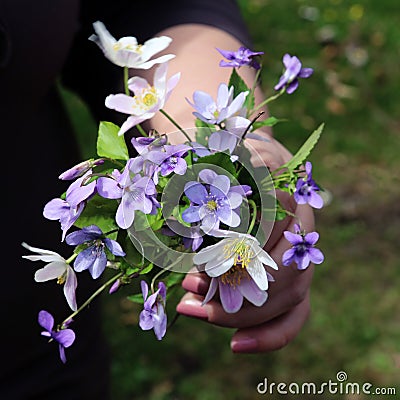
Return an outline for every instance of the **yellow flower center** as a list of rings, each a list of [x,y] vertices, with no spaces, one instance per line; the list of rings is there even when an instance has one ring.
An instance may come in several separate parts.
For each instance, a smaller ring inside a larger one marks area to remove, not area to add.
[[[230,285],[234,287],[240,284],[241,280],[244,278],[250,278],[246,270],[254,256],[254,253],[249,244],[248,245],[244,239],[235,239],[224,246],[224,249],[223,249],[226,259],[230,258],[234,256],[233,266],[225,273],[221,277],[222,282]]]
[[[142,46],[141,44],[135,45],[130,44],[123,46],[122,45],[120,42],[116,42],[113,46],[113,50],[116,51],[123,50],[127,50],[140,54],[142,53]]]
[[[158,100],[156,89],[153,87],[149,86],[148,88],[142,89],[141,93],[135,96],[136,104],[136,105],[145,110],[150,108],[156,104]]]
[[[214,200],[209,200],[207,203],[207,208],[211,211],[215,211],[217,209],[218,205],[216,201]]]

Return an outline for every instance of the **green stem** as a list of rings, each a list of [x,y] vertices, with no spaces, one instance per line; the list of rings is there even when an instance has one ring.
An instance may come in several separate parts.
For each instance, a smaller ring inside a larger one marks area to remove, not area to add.
[[[124,85],[125,93],[128,97],[130,94],[130,92],[128,87],[129,71],[128,67],[125,66],[123,70],[124,76]]]
[[[70,315],[61,323],[61,327],[65,325],[67,321],[71,320],[74,317],[80,312],[88,305],[90,304],[92,300],[96,297],[108,286],[114,282],[122,276],[125,273],[121,272],[116,275],[110,279],[96,290],[77,310]]]
[[[147,137],[148,137],[148,135],[141,126],[140,124],[137,124],[136,127],[139,131],[142,136]]]
[[[78,254],[74,253],[75,254],[72,254],[70,258],[66,260],[66,264],[68,264],[68,265],[72,263],[72,261],[76,258]]]
[[[262,102],[256,107],[254,108],[253,112],[257,111],[257,110],[266,105],[272,101],[277,99],[278,98],[285,92],[286,88],[287,87],[285,87],[281,89],[277,94],[266,99]]]
[[[189,136],[179,124],[167,113],[162,109],[160,109],[160,112],[172,123],[179,129],[188,140],[190,143],[192,140]]]
[[[257,213],[257,206],[255,202],[249,198],[248,203],[252,208],[252,218],[249,227],[247,231],[247,234],[250,234],[254,227],[256,221]]]

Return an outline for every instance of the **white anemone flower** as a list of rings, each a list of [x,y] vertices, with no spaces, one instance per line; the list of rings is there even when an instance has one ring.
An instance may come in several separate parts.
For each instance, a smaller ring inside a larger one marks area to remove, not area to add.
[[[212,278],[209,289],[204,300],[203,304],[207,303],[215,294],[218,288],[222,306],[227,313],[235,313],[241,308],[244,298],[256,306],[260,306],[264,304],[268,297],[267,291],[268,287],[268,282],[274,280],[272,276],[268,273],[264,265],[266,265],[274,269],[278,269],[278,266],[268,253],[260,247],[258,240],[254,237],[248,234],[244,234],[231,231],[219,230],[214,230],[211,235],[218,237],[223,237],[223,239],[217,243],[200,250],[193,258],[194,264],[199,265],[204,264],[204,269],[207,275]]]
[[[97,44],[101,49],[106,57],[113,63],[119,66],[138,69],[148,69],[156,64],[163,63],[175,57],[173,54],[164,55],[160,57],[150,60],[155,54],[168,47],[172,39],[166,36],[155,37],[144,42],[144,44],[139,44],[135,37],[124,37],[117,40],[111,35],[102,22],[96,21],[93,25],[96,34],[91,35],[89,39]]]
[[[56,279],[58,284],[64,284],[64,294],[68,304],[73,311],[77,311],[77,306],[75,293],[77,285],[77,280],[75,272],[62,256],[55,252],[34,247],[22,242],[22,246],[31,251],[40,255],[33,255],[21,256],[24,258],[33,261],[43,261],[49,263],[42,268],[36,271],[34,278],[36,282],[43,282]]]
[[[177,73],[168,79],[167,78],[168,63],[164,63],[156,68],[153,81],[153,87],[148,83],[146,79],[139,77],[133,77],[128,80],[128,89],[133,92],[135,96],[131,96],[121,93],[107,96],[105,102],[106,107],[130,115],[122,125],[118,134],[123,135],[127,130],[140,123],[151,118],[162,108],[180,79],[180,73]]]

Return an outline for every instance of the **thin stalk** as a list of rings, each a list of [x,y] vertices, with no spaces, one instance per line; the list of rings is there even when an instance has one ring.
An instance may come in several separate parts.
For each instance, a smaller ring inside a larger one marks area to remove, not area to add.
[[[160,112],[172,123],[177,127],[188,140],[190,143],[192,139],[189,136],[179,124],[167,113],[162,109],[160,109]]]

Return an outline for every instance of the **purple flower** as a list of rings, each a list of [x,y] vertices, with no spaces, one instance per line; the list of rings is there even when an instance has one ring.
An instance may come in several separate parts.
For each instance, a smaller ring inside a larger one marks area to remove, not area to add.
[[[286,69],[284,73],[280,78],[279,83],[273,88],[276,90],[281,90],[284,86],[286,89],[286,93],[290,94],[294,92],[297,88],[299,84],[298,78],[307,78],[311,76],[313,72],[313,68],[302,68],[302,64],[299,59],[295,56],[290,56],[290,54],[285,54],[283,57],[283,63]]]
[[[166,176],[173,172],[179,175],[185,175],[187,168],[187,164],[183,157],[185,157],[189,150],[192,150],[191,146],[183,144],[176,145],[166,145],[162,147],[162,149],[153,150],[144,156],[144,159],[149,161],[156,165],[156,172],[160,171],[162,176]]]
[[[83,175],[95,166],[100,165],[104,163],[104,159],[99,159],[95,160],[91,159],[90,160],[84,161],[76,165],[64,172],[59,176],[59,179],[64,180],[72,180],[77,178]]]
[[[134,159],[129,159],[122,174],[117,168],[113,172],[111,177],[102,177],[97,180],[97,189],[100,196],[111,199],[121,199],[116,214],[116,221],[119,227],[123,229],[127,229],[133,224],[135,211],[138,210],[146,214],[150,214],[155,213],[160,206],[155,197],[157,193],[154,183],[149,177],[143,177],[138,174],[133,174],[130,169]]]
[[[319,209],[323,207],[323,200],[321,196],[317,193],[320,189],[312,178],[312,164],[308,161],[305,165],[307,175],[306,179],[300,178],[297,181],[296,185],[296,189],[294,193],[294,197],[295,201],[299,204],[304,204],[308,203],[312,207]]]
[[[220,60],[219,67],[234,67],[249,66],[255,68],[256,70],[260,69],[260,64],[256,61],[255,61],[253,57],[264,54],[264,52],[254,52],[247,48],[242,46],[236,51],[228,51],[217,48],[218,52],[229,61]]]
[[[312,232],[305,234],[305,232],[300,230],[299,225],[295,224],[295,233],[288,231],[284,231],[285,238],[291,243],[292,247],[284,252],[282,259],[283,265],[287,266],[294,262],[297,264],[297,269],[302,270],[306,269],[309,266],[310,262],[316,264],[321,264],[324,259],[323,253],[318,249],[314,247],[319,238],[319,234],[316,232]]]
[[[73,343],[75,339],[75,334],[73,330],[66,328],[66,325],[62,327],[58,330],[53,330],[54,324],[54,319],[52,315],[46,311],[44,310],[39,312],[38,319],[38,323],[46,330],[41,332],[41,335],[45,336],[50,338],[50,341],[55,340],[59,345],[59,352],[62,363],[66,363],[65,347],[66,348],[70,347]]]
[[[211,277],[211,281],[210,286],[203,302],[204,304],[210,301],[213,297],[218,289],[222,306],[227,313],[235,313],[242,307],[244,297],[253,304],[257,306],[263,305],[268,297],[268,282],[274,280],[272,276],[265,270],[264,264],[278,270],[278,268],[275,262],[266,251],[261,248],[257,239],[250,235],[229,231],[218,230],[212,232],[212,236],[223,237],[222,240],[215,244],[204,248],[194,255],[193,260],[195,265],[205,264],[204,269],[207,275]]]
[[[187,249],[191,248],[194,253],[200,246],[203,242],[204,232],[200,228],[200,224],[195,224],[189,227],[182,224],[176,220],[167,220],[167,226],[163,227],[162,232],[164,235],[173,237],[177,235],[182,238],[183,245]]]
[[[61,225],[62,232],[62,240],[64,240],[66,233],[76,221],[78,219],[84,208],[87,200],[95,194],[96,190],[96,182],[85,183],[92,172],[90,169],[86,174],[81,177],[71,184],[67,190],[65,200],[58,198],[53,199],[46,204],[43,211],[44,217],[51,220],[59,220]]]
[[[201,221],[201,228],[206,232],[214,229],[218,229],[220,222],[232,227],[237,227],[240,223],[240,218],[236,209],[241,205],[246,190],[242,191],[243,195],[237,192],[236,187],[232,191],[229,178],[224,175],[217,175],[213,170],[205,169],[199,172],[199,178],[203,180],[207,185],[206,186],[198,182],[194,181],[187,182],[184,189],[185,194],[192,203],[182,214],[182,218],[185,222],[192,223]]]
[[[71,233],[66,238],[66,244],[78,246],[85,243],[89,246],[80,252],[74,262],[74,268],[76,272],[80,272],[84,270],[88,269],[93,279],[97,279],[103,272],[107,263],[107,257],[105,251],[105,246],[114,256],[124,256],[125,254],[120,245],[117,241],[105,237],[101,229],[95,225],[91,225]]]
[[[144,308],[141,312],[139,318],[139,325],[142,330],[148,330],[153,329],[158,340],[162,339],[166,332],[167,322],[167,316],[165,312],[166,292],[166,285],[162,282],[158,282],[158,290],[154,293],[148,296],[148,286],[146,282],[142,280],[141,283],[141,288],[144,301]]]

